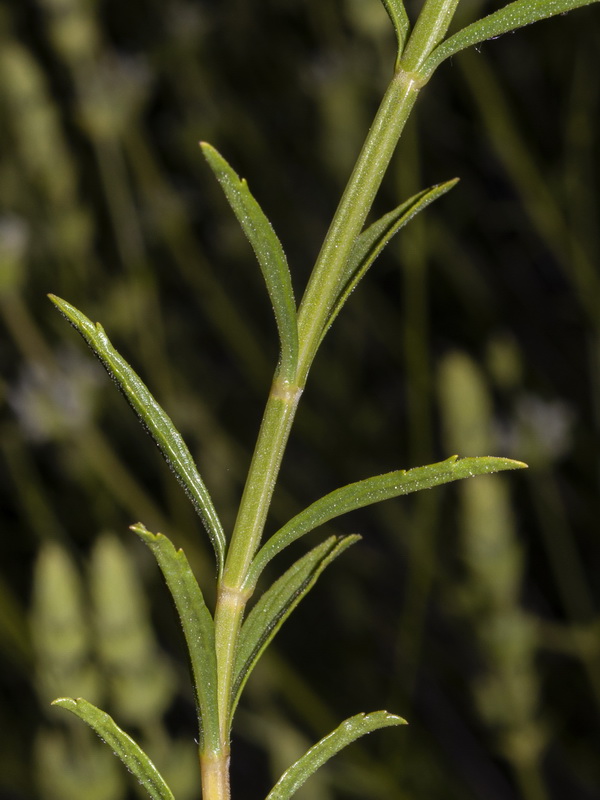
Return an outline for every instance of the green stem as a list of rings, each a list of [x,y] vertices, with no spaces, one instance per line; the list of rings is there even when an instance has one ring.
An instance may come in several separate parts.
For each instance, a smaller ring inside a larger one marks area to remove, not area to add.
[[[253,557],[259,544],[288,437],[302,390],[297,384],[283,380],[276,376],[272,385],[259,433],[233,532],[221,586],[235,590],[242,588]]]
[[[391,158],[423,82],[418,74],[399,69],[395,74],[385,94],[357,161],[326,237],[310,279],[299,310],[298,321],[300,350],[298,376],[300,385],[304,385],[310,367],[318,347],[338,291],[342,274],[356,239],[361,232]]]
[[[229,713],[236,645],[245,607],[249,597],[244,585],[252,559],[258,547],[298,402],[328,314],[333,304],[341,272],[356,237],[360,232],[419,89],[418,81],[405,73],[398,73],[394,77],[385,96],[336,213],[311,279],[300,311],[299,324],[301,351],[297,382],[293,384],[275,378],[265,410],[233,533],[218,594],[215,618],[220,727],[223,747],[227,745],[230,725]]]
[[[453,18],[459,0],[425,0],[424,4],[411,36],[404,51],[400,64],[403,69],[413,72],[419,72],[432,51],[443,39]]]
[[[219,588],[215,617],[216,650],[219,680],[219,708],[222,743],[224,748],[228,740],[230,722],[229,713],[236,645],[246,603],[249,597],[244,585],[252,559],[259,545],[268,509],[299,399],[328,314],[332,308],[341,273],[354,241],[360,232],[420,86],[416,78],[403,72],[395,75],[384,98],[332,223],[310,281],[300,310],[299,323],[301,350],[297,382],[293,384],[275,378],[267,404],[233,532],[223,575]]]
[[[219,585],[215,617],[215,628],[221,744],[225,752],[229,746],[231,691],[237,641],[245,607],[250,595],[244,584],[252,559],[259,545],[268,509],[299,399],[327,317],[333,305],[341,273],[354,241],[360,232],[420,87],[419,78],[400,71],[394,76],[375,119],[332,223],[310,281],[300,310],[299,323],[301,351],[296,383],[284,382],[276,376],[269,396],[231,540],[222,580]]]
[[[275,484],[301,392],[301,387],[281,379],[276,375],[269,395],[232,536],[222,580],[219,585],[215,619],[216,652],[219,681],[219,713],[222,743],[227,742],[230,724],[229,718],[235,649],[245,606],[250,594],[243,586],[253,557],[259,544]]]
[[[299,355],[295,381],[284,381],[276,374],[266,407],[229,547],[223,575],[219,585],[215,617],[215,636],[218,677],[218,696],[221,748],[221,760],[217,771],[221,776],[221,788],[213,793],[205,790],[206,800],[226,800],[229,791],[222,778],[229,752],[231,693],[237,643],[245,607],[252,590],[245,585],[252,559],[259,545],[277,477],[301,393],[339,291],[344,269],[357,237],[361,232],[396,146],[420,90],[426,82],[418,70],[433,46],[445,33],[458,0],[427,0],[423,12],[427,11],[431,35],[419,35],[418,41],[409,46],[410,60],[401,62],[385,94],[334,216],[312,273],[298,313]],[[207,783],[215,775],[212,765],[206,772]]]

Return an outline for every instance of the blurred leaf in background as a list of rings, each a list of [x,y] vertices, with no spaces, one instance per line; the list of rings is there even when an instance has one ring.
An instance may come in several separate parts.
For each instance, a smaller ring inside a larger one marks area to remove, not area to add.
[[[240,710],[233,784],[242,797],[260,797],[295,753],[361,707],[387,707],[411,721],[401,740],[360,741],[340,772],[333,763],[315,782],[312,797],[531,800],[595,797],[600,781],[600,619],[598,611],[600,435],[599,106],[597,16],[591,8],[534,26],[448,60],[427,87],[378,200],[380,214],[425,187],[460,176],[460,185],[398,235],[351,298],[316,361],[274,503],[271,533],[306,505],[337,487],[371,474],[461,455],[504,455],[530,462],[530,473],[395,500],[328,525],[332,534],[363,533],[363,543],[338,562],[253,674]],[[57,797],[51,766],[88,755],[102,779],[93,796],[115,798],[130,785],[97,752],[92,735],[58,721],[46,701],[88,680],[111,713],[127,714],[180,798],[193,795],[194,711],[177,623],[164,590],[128,526],[139,518],[183,546],[200,581],[211,574],[210,557],[192,508],[113,388],[50,308],[46,293],[62,295],[104,326],[184,435],[226,526],[233,517],[277,351],[274,324],[254,262],[198,150],[198,140],[210,140],[251,186],[285,246],[298,295],[393,63],[395,39],[379,0],[276,2],[173,0],[20,0],[0,8],[0,346],[2,559],[0,569],[0,795],[16,799]],[[145,688],[125,711],[122,688],[130,680]],[[499,7],[492,1],[465,5],[465,15]],[[75,768],[72,787],[60,787],[60,797],[80,795]],[[70,687],[49,691],[58,672]]]

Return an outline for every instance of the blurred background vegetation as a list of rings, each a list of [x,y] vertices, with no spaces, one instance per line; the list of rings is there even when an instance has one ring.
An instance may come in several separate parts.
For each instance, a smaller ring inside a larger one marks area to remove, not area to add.
[[[184,546],[209,595],[213,569],[205,537],[185,497],[107,377],[44,297],[55,292],[97,319],[161,401],[189,443],[227,526],[232,522],[276,355],[276,333],[258,268],[196,146],[206,138],[246,177],[287,249],[298,296],[393,64],[392,29],[378,0],[11,0],[0,7],[0,350],[2,551],[0,581],[0,796],[17,800],[118,800],[136,792],[121,766],[82,724],[47,706],[54,696],[80,694],[102,705],[147,745],[180,800],[198,797],[193,704],[181,634],[157,569],[127,526],[139,520]],[[261,798],[283,768],[346,715],[385,707],[410,719],[410,728],[370,736],[313,779],[300,799],[536,800],[597,798],[600,791],[600,541],[600,356],[598,8],[594,6],[495,41],[445,63],[424,92],[385,183],[376,209],[382,212],[428,184],[460,176],[459,187],[414,222],[386,251],[330,333],[309,380],[273,507],[270,529],[328,490],[368,475],[442,459],[450,454],[515,456],[530,463],[529,473],[479,479],[392,502],[342,519],[334,530],[365,534],[288,623],[248,686],[232,745],[235,798]],[[466,16],[496,9],[498,2],[464,2]]]

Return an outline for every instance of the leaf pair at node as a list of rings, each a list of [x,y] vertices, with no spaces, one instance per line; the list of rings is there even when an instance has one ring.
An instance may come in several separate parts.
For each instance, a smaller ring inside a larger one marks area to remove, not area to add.
[[[590,4],[599,0],[515,0],[498,10],[472,23],[444,40],[434,42],[428,55],[424,60],[419,72],[423,80],[428,80],[440,64],[448,58],[470,47],[539,21],[553,17]],[[393,25],[397,44],[396,69],[402,68],[402,58],[411,33],[411,25],[403,0],[381,0]],[[438,0],[428,0],[424,5],[424,10],[432,9],[434,13],[439,5]],[[453,16],[458,0],[454,0],[450,7],[448,25]]]
[[[288,263],[282,245],[271,224],[250,191],[246,179],[241,179],[221,155],[209,144],[201,143],[203,154],[222,187],[229,203],[235,214],[255,253],[263,275],[274,312],[280,340],[280,362],[278,368],[278,375],[285,380],[293,382],[296,377],[299,350],[297,312]],[[360,281],[394,235],[421,211],[456,185],[458,178],[422,191],[386,214],[362,232],[355,242],[351,254],[332,301],[332,309],[322,329],[321,340]]]
[[[267,796],[266,800],[289,800],[311,775],[345,747],[365,735],[381,728],[407,724],[403,718],[383,711],[358,714],[344,721],[333,731],[312,747],[285,772]],[[157,768],[134,740],[120,728],[108,714],[83,699],[59,698],[52,704],[70,711],[88,724],[113,751],[145,789],[153,800],[176,800]]]
[[[473,475],[525,466],[507,459],[453,457],[439,464],[377,476],[337,489],[314,503],[294,517],[269,539],[254,557],[244,589],[250,596],[266,564],[292,542],[335,517],[376,502]],[[170,419],[137,374],[114,348],[102,328],[65,301],[52,297],[54,303],[81,334],[99,358],[158,445],[160,450],[200,512],[221,566],[225,557],[225,537],[212,502],[186,445]],[[132,528],[153,552],[176,605],[189,652],[196,693],[201,751],[216,751],[219,746],[219,726],[217,694],[218,679],[214,621],[183,551],[177,550],[165,535],[151,533],[140,522]],[[254,666],[283,623],[314,585],[327,566],[361,537],[351,536],[330,537],[304,555],[264,592],[243,623],[237,645],[228,727],[242,690]],[[82,718],[107,742],[142,783],[153,798],[171,800],[170,792],[151,761],[131,738],[125,734],[107,714],[83,700],[63,699],[56,702]],[[282,798],[291,796],[288,792],[342,746],[376,727],[403,723],[399,717],[378,712],[352,718],[313,748],[283,776],[269,797]]]

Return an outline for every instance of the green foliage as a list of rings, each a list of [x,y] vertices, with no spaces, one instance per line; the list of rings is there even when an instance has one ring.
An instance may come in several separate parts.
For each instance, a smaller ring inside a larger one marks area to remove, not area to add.
[[[165,536],[148,532],[142,524],[139,523],[132,528],[148,546],[153,553],[162,571],[177,608],[189,650],[197,698],[201,744],[201,749],[218,750],[217,673],[214,643],[214,630],[213,619],[206,605],[200,588],[182,550],[176,551],[172,544]]]
[[[59,698],[52,704],[67,709],[88,724],[113,751],[143,786],[153,800],[174,800],[173,795],[155,766],[144,752],[132,738],[119,728],[110,716],[83,699]]]
[[[90,591],[86,592],[80,571],[66,548],[56,543],[48,544],[41,549],[36,565],[32,631],[37,666],[36,690],[44,707],[56,696],[70,690],[101,703],[109,702],[122,721],[135,728],[144,747],[161,759],[165,775],[179,799],[195,796],[196,786],[197,758],[193,744],[179,740],[168,740],[163,729],[163,717],[177,691],[173,666],[155,641],[144,593],[132,555],[115,536],[104,533],[97,540],[90,557],[85,581]],[[57,727],[46,726],[37,733],[35,742],[36,774],[41,795],[50,799],[88,797],[98,800],[116,800],[125,796],[127,789],[122,768],[90,731],[82,730],[78,722]],[[82,701],[77,707],[83,715],[89,706]],[[91,715],[101,724],[102,711]]]
[[[389,499],[441,485],[452,481],[503,470],[525,467],[523,463],[510,459],[487,457],[461,458],[454,456],[443,462],[409,470],[400,470],[366,479],[337,489],[309,506],[293,518],[268,540],[255,557],[248,575],[247,587],[254,587],[262,571],[268,562],[292,542],[330,520],[350,511]]]
[[[190,655],[197,698],[201,757],[212,759],[223,752],[223,729],[229,731],[232,717],[242,689],[254,665],[284,621],[314,584],[325,567],[359,537],[330,538],[303,557],[265,592],[235,637],[235,663],[231,665],[228,680],[223,680],[223,656],[219,661],[219,645],[213,619],[183,551],[177,551],[165,536],[152,534],[140,522],[132,528],[151,549],[162,571],[177,608]],[[462,478],[526,466],[513,460],[487,457],[459,459],[455,456],[442,463],[367,479],[332,492],[295,517],[261,549],[252,563],[239,589],[219,585],[220,601],[242,608],[253,592],[260,573],[271,558],[305,533],[343,513],[381,501]],[[202,487],[202,502],[212,510],[212,505],[179,433],[136,374],[113,348],[100,325],[95,326],[79,311],[57,297],[51,297],[54,303],[84,337],[123,390],[127,398],[155,439],[168,463],[175,465],[186,484]],[[149,777],[155,768],[140,747],[122,732],[109,716],[87,703],[63,699],[57,702],[80,716],[106,740],[119,742],[118,754],[132,772],[139,776],[153,798],[160,795],[162,778],[155,783]],[[349,724],[330,740],[333,749],[318,745],[306,763],[318,765],[326,752],[332,754],[361,734],[389,722],[391,715],[369,715],[365,722]],[[228,790],[220,788],[214,790],[218,797]],[[305,768],[298,767],[299,774],[305,775]],[[275,447],[281,446],[275,437]],[[232,645],[226,640],[228,651]]]
[[[221,185],[236,216],[254,250],[263,274],[277,322],[281,345],[281,361],[279,367],[279,373],[284,380],[293,380],[297,368],[298,350],[298,340],[295,302],[289,269],[284,251],[270,223],[251,194],[245,180],[241,180],[217,151],[207,143],[201,143],[202,150],[207,161]]]
[[[410,28],[410,21],[407,14],[403,0],[382,0],[384,6],[392,22],[397,42],[397,53],[396,66],[398,66]]]
[[[592,3],[598,0],[516,0],[499,10],[468,26],[436,47],[425,62],[423,67],[425,74],[430,75],[447,58],[467,48],[538,21],[549,18]]]
[[[301,558],[264,592],[244,622],[241,630],[236,654],[235,675],[233,687],[232,714],[237,704],[242,690],[254,666],[283,623],[313,586],[325,568],[346,549],[360,539],[358,535],[341,537],[330,537]]]
[[[225,535],[207,490],[199,474],[188,448],[172,422],[135,372],[113,347],[100,324],[95,325],[79,311],[65,301],[51,295],[50,299],[84,338],[118,386],[155,441],[167,462],[174,472],[200,515],[210,537],[216,554],[218,570],[222,570],[225,545]]]
[[[456,185],[458,178],[424,190],[403,203],[373,223],[358,236],[345,268],[341,281],[341,289],[322,335],[328,330],[343,306],[375,260],[395,235],[421,211]]]
[[[402,0],[383,0],[397,39],[396,71],[329,230],[297,310],[287,259],[275,231],[246,185],[211,145],[201,147],[258,259],[276,319],[280,343],[280,358],[232,535],[227,538],[212,499],[181,434],[136,373],[110,343],[103,329],[67,302],[52,295],[51,299],[89,344],[147,428],[202,519],[212,543],[216,560],[216,605],[213,614],[184,553],[161,534],[152,534],[140,523],[132,527],[154,554],[175,602],[190,654],[198,708],[203,796],[208,800],[228,799],[229,735],[233,713],[252,669],[281,626],[330,563],[360,537],[330,537],[304,555],[265,591],[246,615],[246,606],[267,563],[293,540],[348,511],[462,478],[525,466],[519,461],[491,457],[451,458],[437,464],[375,476],[337,489],[292,517],[274,512],[288,521],[260,547],[282,459],[298,403],[315,356],[328,329],[378,255],[400,229],[457,183],[452,180],[421,191],[365,229],[365,223],[397,142],[420,91],[442,61],[466,47],[526,24],[586,3],[517,1],[444,40],[457,6],[456,0],[426,0],[413,31]],[[511,524],[490,525],[487,537],[479,535],[490,515],[501,523],[507,505],[500,489],[476,490],[477,481],[469,481],[463,496],[465,517],[478,520],[464,536],[474,597],[491,612],[495,625],[493,632],[476,623],[490,674],[476,695],[484,720],[503,729],[502,746],[519,770],[536,768],[539,751],[523,756],[519,736],[537,732],[535,691],[523,700],[533,682],[533,635],[515,606],[521,564],[507,531]],[[61,672],[93,694],[95,671],[88,663],[91,644],[80,615],[83,602],[76,572],[56,549],[50,557],[63,585],[51,600],[36,600],[36,636],[39,662],[58,664]],[[130,265],[132,285],[139,281],[144,302],[136,309],[127,290],[120,297],[121,321],[126,331],[154,341],[143,353],[147,364],[160,364],[160,306],[150,280],[140,278],[144,249],[125,220],[135,208],[134,197],[116,189],[110,192],[110,214],[123,263]],[[131,615],[120,609],[105,582],[107,572],[118,574],[123,557],[116,550],[96,561],[94,600],[104,611],[96,616],[101,658],[115,673],[151,657],[151,642],[136,635],[143,626],[132,599]],[[110,77],[95,85],[98,103],[81,104],[79,122],[93,143],[108,188],[120,185],[115,143],[126,133],[133,103],[110,104]],[[51,152],[37,151],[25,137],[22,144],[48,204],[63,224],[55,228],[71,242],[69,267],[91,243],[85,212],[78,208],[74,175],[62,186],[54,178]],[[62,699],[55,702],[83,719],[110,745],[153,798],[171,798],[173,794],[144,751],[107,714],[84,700]],[[287,770],[267,798],[289,798],[320,765],[364,733],[405,722],[385,711],[350,718]],[[80,70],[76,88],[79,92],[98,44],[91,12],[75,8],[71,17],[79,36],[56,15],[51,26],[54,45],[70,69]],[[174,204],[150,167],[145,173],[159,203],[172,203],[170,214],[156,213],[158,231],[169,241],[168,227],[178,232],[172,258],[190,259],[190,238]],[[260,361],[260,350],[235,313],[223,323],[221,310],[229,306],[207,278],[214,322],[246,357]],[[125,486],[99,436],[83,422],[77,432],[77,449],[86,451],[105,482]],[[30,96],[43,97],[44,83],[18,51],[5,51],[3,67],[8,73],[12,55]],[[1,283],[6,319],[20,308],[10,303],[19,287],[17,259],[8,254],[8,270]],[[156,705],[148,719],[158,716],[170,693],[167,669],[151,687]],[[501,702],[506,691],[526,709],[520,730]],[[112,627],[137,629],[126,646],[109,639]],[[60,134],[51,115],[41,119],[61,154]],[[130,161],[145,159],[143,140],[129,142]],[[165,369],[160,390],[171,404],[177,397]],[[131,711],[121,704],[132,725],[141,724],[132,695]],[[460,410],[469,393],[465,388],[458,398],[446,399]],[[473,417],[457,415],[453,430],[469,425]],[[41,576],[35,591],[50,597]],[[184,542],[189,555],[196,546],[191,536]],[[207,412],[202,425],[212,433],[211,417]],[[217,444],[232,452],[229,440],[223,436]],[[461,438],[459,451],[471,451],[471,444]],[[501,570],[492,556],[502,553]],[[187,521],[175,500],[179,520]],[[509,642],[506,630],[518,631]],[[122,586],[132,581],[123,573]],[[152,502],[148,513],[157,516]]]
[[[308,750],[306,754],[288,769],[268,795],[266,800],[286,800],[294,795],[303,783],[318,769],[341,750],[362,736],[381,728],[406,724],[402,718],[384,711],[367,714],[359,714],[344,721],[339,727]]]

